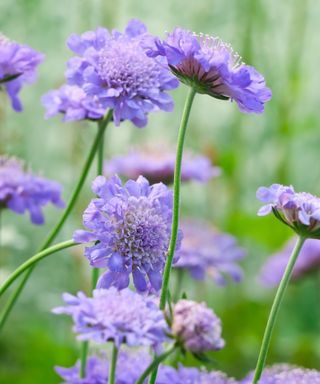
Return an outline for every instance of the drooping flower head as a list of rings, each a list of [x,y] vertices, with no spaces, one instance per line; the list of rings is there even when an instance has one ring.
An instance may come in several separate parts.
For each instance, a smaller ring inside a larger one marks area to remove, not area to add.
[[[31,220],[35,224],[44,224],[44,217],[42,211],[42,207],[50,203],[61,208],[65,206],[61,198],[62,187],[59,183],[33,175],[30,171],[26,170],[23,162],[15,158],[6,156],[0,156],[0,208],[7,208],[19,214],[23,214],[28,210]]]
[[[270,256],[270,257],[263,266],[259,275],[259,279],[264,285],[272,287],[277,286],[280,282],[295,244],[295,241],[290,240],[285,245],[282,250]],[[292,280],[297,280],[309,273],[319,270],[320,266],[320,241],[316,239],[308,239],[304,244],[304,245],[295,264],[292,274]]]
[[[278,184],[274,184],[269,187],[260,187],[257,191],[257,199],[267,204],[258,211],[258,216],[263,216],[273,212],[277,218],[292,228],[296,232],[306,237],[315,238],[320,238],[320,198],[305,192],[295,192],[293,186],[285,186]]]
[[[151,145],[146,147],[131,150],[127,155],[121,156],[117,156],[107,162],[106,167],[107,174],[111,174],[115,173],[126,176],[128,178],[136,179],[139,175],[143,175],[152,183],[162,182],[168,184],[173,182],[175,163],[175,151],[168,149],[168,145]],[[191,180],[202,182],[207,182],[212,178],[220,175],[220,168],[213,166],[209,158],[200,155],[196,156],[191,153],[186,152],[183,159],[181,173],[181,180],[185,182]]]
[[[24,83],[31,83],[35,80],[37,67],[43,60],[45,56],[26,45],[22,45],[10,40],[2,34],[0,32],[0,91],[3,86],[11,100],[12,108],[18,112],[22,110],[22,106],[18,96],[19,91]]]
[[[221,321],[205,303],[199,303],[192,301],[183,299],[178,301],[173,307],[172,324],[172,333],[185,349],[195,353],[200,353],[212,350],[218,350],[224,347],[225,342],[221,337]]]
[[[99,357],[94,355],[87,358],[86,374],[84,378],[80,378],[80,361],[77,362],[75,366],[69,368],[55,367],[56,372],[64,379],[64,383],[69,384],[105,384],[108,382],[109,372],[109,360],[104,356]],[[142,351],[136,352],[133,354],[128,354],[120,350],[117,360],[116,373],[116,384],[135,384],[138,379],[151,362],[151,356]]]
[[[181,228],[184,235],[179,252],[177,252],[178,260],[174,267],[188,270],[193,278],[199,280],[203,280],[207,275],[220,285],[226,285],[225,275],[229,275],[235,282],[239,282],[242,278],[243,274],[241,267],[237,264],[245,255],[245,250],[239,246],[236,239],[231,235],[224,233],[218,231],[209,224],[203,221],[192,219],[186,219],[181,221]]]
[[[154,290],[160,290],[162,282],[162,274],[167,255],[171,232],[172,208],[172,193],[165,185],[160,183],[150,186],[148,181],[141,176],[136,181],[130,180],[123,185],[119,177],[115,175],[108,180],[101,176],[97,177],[93,183],[93,192],[99,197],[91,201],[83,216],[83,224],[89,231],[77,231],[74,236],[75,242],[84,242],[93,241],[97,243],[85,249],[85,255],[90,262],[91,266],[98,268],[108,268],[108,271],[101,276],[97,287],[107,288],[113,286],[122,289],[128,286],[130,273],[132,273],[135,287],[140,291],[147,291],[147,276]],[[177,244],[177,250],[180,244],[181,232]]]
[[[84,119],[95,120],[99,120],[104,116],[105,110],[99,103],[98,99],[93,97],[88,97],[82,88],[75,85],[64,85],[58,89],[50,91],[42,97],[42,103],[47,110],[45,117],[48,118],[52,117],[59,113],[63,113],[63,121],[84,120]]]
[[[168,65],[173,73],[184,83],[194,88],[198,93],[207,94],[216,98],[226,100],[228,99],[235,100],[241,112],[248,113],[262,113],[264,110],[264,103],[271,99],[271,90],[266,87],[264,77],[252,67],[242,63],[238,54],[234,53],[230,45],[223,42],[218,38],[202,34],[198,35],[189,31],[179,28],[175,28],[172,34],[168,34],[165,42],[155,38],[153,46],[149,49],[148,54],[151,57],[162,56],[166,58]]]
[[[130,20],[123,34],[115,30],[111,32],[104,28],[98,28],[94,31],[88,31],[80,36],[75,34],[71,35],[67,42],[68,46],[77,56],[69,60],[66,75],[68,84],[77,85],[83,89],[88,96],[94,98],[94,103],[105,109],[109,108],[113,109],[113,116],[116,126],[123,120],[130,120],[138,127],[146,126],[148,113],[159,110],[170,111],[174,108],[171,97],[165,92],[178,87],[178,81],[162,63],[147,56],[144,46],[152,37],[147,31],[146,26],[138,20]]]
[[[316,370],[302,368],[286,364],[278,364],[265,368],[259,381],[259,384],[316,384],[320,384],[320,372]],[[251,384],[255,372],[251,372],[240,384]]]
[[[100,343],[112,341],[119,347],[122,343],[131,347],[136,346],[150,346],[157,348],[166,338],[165,333],[168,329],[163,312],[159,309],[156,301],[151,297],[144,296],[130,290],[126,289],[119,291],[112,286],[110,289],[98,289],[93,291],[93,297],[87,297],[84,293],[80,292],[75,296],[68,294],[64,294],[63,298],[67,306],[55,308],[53,311],[58,314],[66,314],[72,316],[74,323],[74,331],[79,334],[78,338],[81,340],[93,340]]]

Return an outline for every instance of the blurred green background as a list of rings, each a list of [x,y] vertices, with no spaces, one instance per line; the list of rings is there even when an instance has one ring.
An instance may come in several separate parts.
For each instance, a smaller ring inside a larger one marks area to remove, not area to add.
[[[43,93],[62,84],[66,61],[71,55],[64,42],[72,32],[82,33],[99,25],[122,30],[130,18],[138,18],[145,22],[152,33],[162,36],[176,26],[219,36],[233,46],[246,63],[254,65],[265,77],[273,92],[273,97],[262,116],[242,115],[235,104],[215,100],[206,96],[197,96],[193,108],[185,147],[208,154],[214,163],[223,168],[223,176],[206,185],[192,183],[182,187],[182,211],[184,215],[207,218],[222,229],[236,235],[249,254],[242,264],[245,271],[245,281],[239,285],[231,283],[225,288],[219,288],[211,282],[194,284],[190,279],[185,287],[191,298],[207,301],[222,319],[226,348],[213,356],[216,361],[214,367],[238,378],[243,377],[255,364],[264,327],[274,292],[260,286],[256,280],[257,272],[270,253],[277,249],[293,234],[273,217],[259,218],[255,214],[259,205],[254,196],[258,186],[276,182],[293,184],[298,189],[320,194],[319,148],[320,144],[320,106],[319,34],[320,2],[315,0],[280,1],[276,0],[199,0],[195,2],[168,0],[153,2],[146,0],[119,1],[97,0],[0,0],[0,31],[12,39],[28,44],[46,55],[46,59],[40,67],[38,82],[22,90],[24,113],[14,113],[3,94],[0,100],[0,153],[9,153],[25,159],[35,171],[64,184],[64,199],[69,197],[96,131],[94,123],[62,123],[59,117],[44,121],[40,98]],[[78,345],[71,331],[71,319],[56,316],[50,313],[51,308],[61,303],[61,293],[67,291],[88,290],[90,269],[80,250],[54,254],[38,266],[9,319],[0,340],[0,383],[58,383],[59,379],[53,371],[53,365],[72,366],[78,355]],[[320,369],[320,274],[316,273],[290,286],[283,304],[272,342],[268,362],[288,362]],[[49,207],[46,211],[46,225],[39,227],[32,226],[27,217],[4,212],[1,219],[1,279],[27,258],[34,253],[61,213]],[[160,113],[150,115],[148,127],[140,130],[127,123],[118,128],[111,126],[106,135],[105,157],[127,152],[130,145],[157,140],[175,142],[186,89],[182,86],[172,93],[177,105],[173,114]],[[81,213],[91,197],[90,182],[96,172],[94,167],[71,218],[59,236],[60,241],[70,238],[74,229],[81,226]],[[198,364],[193,360],[187,359],[187,364]]]

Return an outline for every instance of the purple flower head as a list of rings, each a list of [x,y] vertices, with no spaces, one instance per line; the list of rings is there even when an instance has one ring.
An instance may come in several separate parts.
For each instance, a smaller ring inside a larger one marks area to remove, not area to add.
[[[180,250],[177,252],[178,260],[174,267],[188,270],[193,278],[199,280],[204,279],[207,275],[220,285],[226,285],[225,275],[229,275],[235,282],[241,281],[243,274],[241,267],[237,264],[245,255],[244,249],[239,246],[235,238],[228,234],[219,232],[209,224],[203,221],[189,219],[187,220],[182,220],[181,227],[184,235]]]
[[[177,370],[172,367],[163,365],[159,367],[157,379],[157,384],[210,384],[236,384],[235,380],[227,377],[224,373],[218,371],[208,372],[202,371],[196,368],[184,367],[180,365]]]
[[[290,256],[296,242],[291,240],[286,243],[282,250],[270,256],[270,257],[263,266],[259,275],[259,279],[264,285],[272,287],[279,284],[289,260]],[[304,245],[295,264],[292,275],[292,280],[297,280],[307,274],[320,268],[320,241],[316,239],[308,239],[304,244]]]
[[[293,186],[285,186],[278,184],[274,184],[269,187],[260,187],[257,191],[257,199],[267,204],[258,211],[258,216],[263,216],[273,212],[277,218],[289,226],[298,233],[306,237],[315,238],[320,238],[320,198],[305,192],[295,192]]]
[[[23,162],[12,157],[0,156],[0,208],[7,208],[19,214],[23,214],[28,210],[31,220],[35,224],[44,224],[44,217],[41,208],[49,203],[61,208],[65,205],[61,199],[61,193],[62,189],[61,185],[56,182],[33,175],[30,171],[25,170]]]
[[[205,303],[199,303],[188,300],[179,300],[175,305],[173,309],[172,332],[174,336],[182,345],[185,349],[195,353],[200,353],[211,350],[218,350],[224,347],[225,342],[221,337],[221,320],[216,316],[212,310],[207,307]]]
[[[166,67],[161,62],[147,56],[144,45],[153,38],[148,32],[144,24],[137,20],[130,20],[123,34],[115,30],[111,32],[104,28],[98,28],[94,31],[86,32],[80,36],[75,34],[70,36],[67,43],[69,48],[78,55],[69,60],[66,75],[69,84],[75,84],[81,87],[88,96],[95,97],[103,108],[113,108],[113,117],[117,127],[122,120],[130,120],[138,127],[144,127],[147,123],[147,116],[149,112],[160,110],[169,111],[173,110],[173,103],[171,97],[165,92],[177,87],[179,83]]]
[[[18,112],[22,110],[22,106],[18,96],[19,91],[24,83],[32,83],[35,79],[37,66],[43,61],[44,57],[43,55],[26,45],[22,45],[8,39],[4,35],[0,34],[0,86],[4,87],[11,101],[12,108]]]
[[[236,101],[241,112],[248,113],[262,113],[264,110],[264,103],[271,99],[271,90],[266,87],[264,77],[252,67],[242,63],[238,54],[234,53],[230,45],[222,42],[219,38],[201,34],[197,35],[189,31],[179,28],[175,28],[172,34],[168,34],[165,42],[155,38],[152,47],[149,46],[148,55],[151,57],[164,56],[170,69],[182,82],[192,87],[200,94],[207,94],[216,98],[225,100],[230,99]]]
[[[93,291],[93,297],[88,297],[80,291],[76,297],[67,293],[62,296],[67,306],[55,308],[53,312],[57,314],[66,314],[72,316],[74,323],[74,331],[79,334],[79,340],[93,340],[97,342],[102,343],[109,341],[113,341],[118,347],[122,344],[126,344],[131,347],[144,345],[158,348],[166,338],[165,334],[168,330],[163,312],[159,309],[156,300],[150,297],[146,297],[130,290],[126,289],[119,291],[112,286],[110,289],[98,289]]]
[[[88,97],[82,88],[75,85],[64,85],[58,89],[50,91],[42,97],[42,103],[47,110],[45,117],[48,118],[52,117],[59,113],[64,114],[63,120],[67,121],[88,119],[93,120],[100,120],[104,115],[105,109],[99,104],[99,100],[94,97]]]
[[[108,382],[109,370],[109,360],[104,356],[100,357],[94,356],[90,356],[87,361],[85,378],[80,378],[80,362],[78,361],[75,366],[69,368],[57,367],[55,369],[58,374],[64,379],[64,383],[69,384],[105,384]],[[135,384],[138,379],[151,362],[151,356],[144,352],[137,352],[134,354],[128,354],[121,351],[118,356],[116,370],[116,384]]]
[[[136,181],[130,180],[123,185],[119,177],[116,175],[107,180],[102,176],[98,176],[93,183],[93,192],[99,197],[91,201],[83,216],[83,224],[89,231],[76,231],[74,238],[76,242],[86,243],[94,240],[95,244],[85,249],[85,255],[90,262],[91,266],[99,268],[108,268],[107,272],[102,275],[98,283],[98,287],[105,288],[112,286],[122,289],[129,285],[129,277],[132,272],[134,284],[138,291],[144,291],[148,289],[146,278],[150,281],[152,287],[157,291],[161,288],[162,280],[162,274],[167,255],[171,232],[172,208],[172,193],[165,185],[160,183],[150,186],[148,181],[141,176]],[[180,231],[177,246],[178,250],[182,235]]]
[[[134,179],[141,175],[145,177],[152,183],[162,182],[168,184],[173,182],[175,163],[175,152],[169,149],[167,145],[151,145],[143,148],[131,150],[127,155],[114,157],[106,166],[106,173],[111,174],[116,173]],[[191,153],[185,152],[183,160],[181,174],[181,181],[195,180],[201,182],[207,182],[212,178],[220,175],[220,168],[212,166],[210,159],[204,156],[196,156]]]
[[[315,370],[302,368],[293,366],[286,364],[277,364],[270,367],[265,368],[259,381],[259,384],[316,384],[320,384],[320,372]],[[251,384],[255,372],[251,372],[240,384]]]

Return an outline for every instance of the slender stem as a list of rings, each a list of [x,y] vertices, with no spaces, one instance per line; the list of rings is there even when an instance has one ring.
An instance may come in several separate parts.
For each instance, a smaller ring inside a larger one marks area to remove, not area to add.
[[[82,341],[80,348],[80,377],[83,378],[85,377],[86,373],[87,358],[89,347],[89,341]],[[98,146],[97,157],[97,175],[102,175],[103,173],[104,150],[104,133],[101,138]],[[97,283],[99,276],[99,268],[92,268],[91,283],[91,288],[92,290],[96,288]],[[98,126],[99,132],[103,127],[103,120],[98,122]]]
[[[72,240],[68,240],[63,242],[62,242],[48,248],[36,254],[30,258],[25,262],[18,267],[5,281],[0,287],[0,297],[9,287],[25,270],[39,262],[42,259],[54,253],[67,248],[78,245],[78,243],[76,243]]]
[[[80,363],[80,378],[85,378],[86,374],[86,365],[88,349],[89,345],[88,341],[85,341],[81,343]]]
[[[75,204],[86,179],[99,144],[107,126],[110,121],[112,117],[112,110],[109,110],[106,116],[101,123],[97,134],[90,151],[77,184],[71,196],[67,206],[62,216],[57,224],[50,233],[40,249],[42,250],[48,247],[53,241],[59,233],[64,223],[69,215]],[[14,305],[23,289],[29,278],[32,273],[34,267],[30,267],[18,286],[9,299],[0,317],[0,330],[1,330]]]
[[[171,235],[167,258],[164,270],[161,294],[160,299],[160,309],[164,309],[166,304],[166,298],[172,265],[177,239],[179,221],[180,201],[181,168],[184,142],[185,135],[188,121],[192,105],[196,91],[192,88],[190,88],[185,104],[180,125],[176,153],[176,158],[174,178],[174,184],[173,211]]]
[[[173,345],[171,348],[162,354],[158,356],[156,356],[149,366],[146,369],[137,381],[136,384],[143,384],[145,380],[149,375],[151,373],[158,368],[159,364],[163,361],[171,354],[176,350],[176,345]],[[155,382],[154,380],[153,384]]]
[[[293,250],[286,268],[280,283],[273,302],[264,334],[257,363],[255,373],[252,384],[257,384],[260,378],[265,364],[273,330],[278,313],[287,287],[297,258],[306,239],[300,235]]]
[[[109,373],[108,384],[115,384],[116,374],[116,368],[118,353],[118,349],[115,344],[116,343],[113,343],[112,352],[112,356],[110,365],[109,369]]]

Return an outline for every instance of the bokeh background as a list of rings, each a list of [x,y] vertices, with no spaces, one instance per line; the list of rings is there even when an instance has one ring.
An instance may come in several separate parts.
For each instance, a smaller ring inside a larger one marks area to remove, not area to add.
[[[0,0],[0,30],[12,39],[28,44],[46,55],[46,59],[40,67],[38,82],[22,90],[24,113],[17,114],[12,111],[4,95],[0,95],[0,153],[8,153],[25,159],[35,172],[59,181],[64,185],[64,199],[69,197],[96,131],[95,123],[62,123],[59,117],[44,121],[40,98],[45,92],[62,84],[66,61],[71,55],[64,42],[72,32],[82,33],[99,25],[122,30],[130,18],[138,18],[145,22],[152,33],[162,35],[177,25],[196,31],[220,36],[224,40],[230,42],[246,63],[254,65],[265,77],[273,92],[273,97],[262,116],[242,115],[235,104],[215,100],[206,96],[197,96],[193,108],[185,147],[207,154],[223,171],[222,176],[206,185],[191,183],[182,187],[182,215],[206,218],[222,230],[235,234],[249,253],[242,264],[245,271],[245,279],[240,285],[230,283],[227,287],[219,288],[213,282],[195,283],[186,279],[184,288],[191,298],[207,301],[223,320],[223,335],[227,344],[225,349],[213,355],[215,362],[211,366],[239,378],[254,367],[262,334],[274,292],[259,285],[256,278],[259,269],[268,255],[279,248],[293,234],[273,217],[257,218],[256,213],[259,205],[255,197],[256,187],[276,182],[293,184],[298,189],[320,194],[319,149],[320,145],[319,34],[320,3],[316,0],[293,0],[289,1],[267,0],[201,0],[190,2],[179,0],[163,0],[155,2],[147,0],[118,1],[98,0]],[[71,366],[76,361],[79,346],[72,333],[70,319],[51,315],[51,308],[61,303],[61,293],[65,291],[89,290],[89,266],[79,251],[64,251],[43,261],[37,268],[11,315],[0,340],[0,383],[58,383],[59,379],[52,369],[54,365]],[[268,362],[288,362],[320,369],[320,273],[316,272],[290,286],[283,304],[274,335]],[[46,211],[46,224],[41,227],[32,226],[27,217],[4,211],[1,218],[1,279],[27,258],[34,253],[61,213],[49,207]],[[176,103],[175,111],[171,114],[161,113],[150,115],[148,127],[140,130],[126,123],[117,128],[110,126],[107,132],[105,152],[106,160],[115,154],[126,153],[132,144],[166,141],[174,145],[186,90],[182,87],[172,93]],[[91,197],[90,182],[94,176],[94,167],[73,214],[59,236],[60,241],[70,238],[74,229],[81,226],[81,213]],[[192,365],[200,364],[188,357],[186,363]]]

